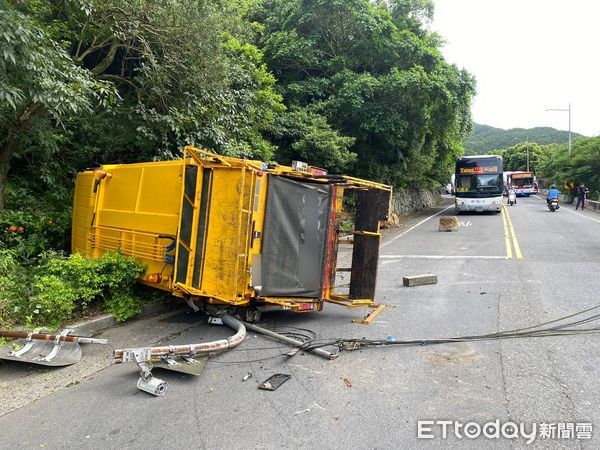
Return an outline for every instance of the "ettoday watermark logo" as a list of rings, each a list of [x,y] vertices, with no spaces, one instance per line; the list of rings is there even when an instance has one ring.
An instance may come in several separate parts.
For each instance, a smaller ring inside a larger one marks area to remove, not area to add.
[[[451,420],[418,420],[417,425],[417,438],[422,439],[446,439],[451,436],[460,439],[475,439],[479,438],[492,439],[524,439],[528,445],[539,439],[571,439],[584,440],[592,438],[592,423],[582,422],[528,423],[502,422],[497,418],[496,420],[483,423],[473,422],[463,422]]]

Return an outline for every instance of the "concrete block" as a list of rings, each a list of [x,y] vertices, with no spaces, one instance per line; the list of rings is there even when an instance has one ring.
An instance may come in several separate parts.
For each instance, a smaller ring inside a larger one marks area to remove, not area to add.
[[[453,216],[448,216],[450,217],[440,217],[439,222],[439,231],[458,231],[459,226],[459,222],[457,217]]]
[[[437,280],[437,275],[429,274],[424,274],[420,275],[407,276],[403,277],[403,282],[404,286],[409,287],[432,284],[437,284],[438,278]]]

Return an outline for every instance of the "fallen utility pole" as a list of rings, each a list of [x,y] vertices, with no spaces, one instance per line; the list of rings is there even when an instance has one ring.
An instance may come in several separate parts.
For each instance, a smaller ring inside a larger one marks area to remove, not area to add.
[[[242,343],[246,335],[246,329],[243,323],[231,315],[225,315],[221,318],[224,324],[236,331],[234,335],[228,338],[210,342],[191,344],[150,347],[121,349],[114,350],[114,359],[116,363],[134,362],[139,366],[140,376],[137,383],[139,389],[157,396],[163,396],[166,392],[168,385],[164,380],[153,377],[152,373],[153,363],[158,361],[167,363],[159,367],[179,371],[182,365],[189,366],[203,366],[205,361],[198,361],[193,357],[227,350],[235,347]],[[198,375],[200,371],[184,371]],[[180,361],[175,360],[176,356]]]
[[[79,344],[108,344],[108,340],[69,335],[72,329],[65,329],[57,334],[37,333],[22,331],[14,331],[0,330],[0,337],[17,339],[16,343],[23,346],[17,350],[4,347],[0,349],[0,359],[37,364],[56,367],[65,366],[77,363],[81,358],[82,352]]]
[[[263,328],[256,325],[244,322],[244,324],[247,328],[256,332],[263,335],[267,336],[279,341],[294,345],[295,347],[302,348],[304,343],[300,341]],[[307,349],[306,351],[313,353],[326,359],[332,360],[339,356],[339,352],[333,353],[328,351],[321,348],[314,348],[312,349]]]
[[[38,340],[60,342],[72,342],[82,344],[99,344],[104,345],[108,344],[108,339],[103,339],[91,338],[79,336],[65,335],[56,335],[50,334],[15,331],[10,331],[0,330],[0,337],[17,339]]]

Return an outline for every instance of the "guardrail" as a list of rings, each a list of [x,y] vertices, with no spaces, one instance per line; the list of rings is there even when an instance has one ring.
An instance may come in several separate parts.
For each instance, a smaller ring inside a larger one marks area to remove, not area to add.
[[[596,201],[588,200],[590,210],[594,210],[600,212],[600,201]]]

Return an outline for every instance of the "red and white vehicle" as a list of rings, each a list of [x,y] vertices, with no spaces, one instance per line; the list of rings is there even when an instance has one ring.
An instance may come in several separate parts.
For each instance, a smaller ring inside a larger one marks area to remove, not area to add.
[[[517,196],[529,196],[535,194],[537,194],[538,190],[537,180],[533,172],[529,171],[513,171],[511,172],[504,172],[504,195],[508,195],[508,191],[510,186],[515,190]]]

